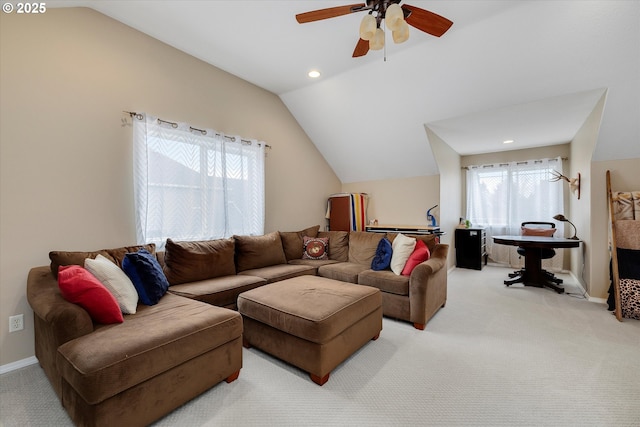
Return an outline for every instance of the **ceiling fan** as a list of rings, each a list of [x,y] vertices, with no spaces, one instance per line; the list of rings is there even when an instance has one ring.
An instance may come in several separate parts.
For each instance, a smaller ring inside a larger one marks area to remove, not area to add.
[[[366,3],[361,3],[328,8],[297,14],[295,19],[301,24],[340,16],[363,11],[369,11],[362,21],[360,27],[360,37],[352,56],[357,57],[366,55],[370,49],[375,50],[383,49],[385,36],[384,32],[380,26],[384,18],[386,28],[392,30],[394,42],[401,43],[407,40],[409,36],[409,25],[434,36],[441,37],[454,23],[448,19],[429,11],[410,5],[398,5],[403,0],[366,0]]]

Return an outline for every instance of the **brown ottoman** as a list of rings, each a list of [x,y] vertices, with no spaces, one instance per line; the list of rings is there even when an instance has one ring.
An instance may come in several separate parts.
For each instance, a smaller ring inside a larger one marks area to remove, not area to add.
[[[382,299],[380,291],[376,288],[352,284],[315,276],[302,276],[274,283],[241,293],[238,298],[238,310],[242,314],[244,325],[243,343],[246,348],[254,346],[307,372],[315,383],[322,385],[327,381],[332,370],[370,340],[377,339],[382,328]]]

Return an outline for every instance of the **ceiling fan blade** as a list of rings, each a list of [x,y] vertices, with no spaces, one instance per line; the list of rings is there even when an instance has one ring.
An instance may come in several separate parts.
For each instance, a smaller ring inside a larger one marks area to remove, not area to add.
[[[369,41],[360,38],[354,50],[352,57],[359,57],[363,56],[367,54],[369,50]]]
[[[448,19],[429,11],[410,5],[403,5],[402,9],[410,13],[406,19],[406,22],[412,26],[420,30],[437,37],[441,36],[452,26],[453,22]]]
[[[367,9],[366,4],[362,3],[354,4],[323,9],[297,14],[296,19],[298,23],[304,23],[316,21],[335,17],[357,12]]]

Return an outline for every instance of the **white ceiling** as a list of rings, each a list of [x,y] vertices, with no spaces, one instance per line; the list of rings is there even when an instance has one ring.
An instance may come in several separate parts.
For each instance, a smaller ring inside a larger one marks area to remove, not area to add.
[[[358,28],[363,12],[300,25],[294,20],[297,13],[354,3],[358,1],[239,0],[227,1],[49,1],[46,6],[88,6],[198,58],[279,95],[342,181],[351,182],[438,174],[427,136],[425,125],[461,155],[569,143],[604,94],[607,103],[593,160],[640,158],[640,1],[570,1],[407,0],[402,2],[435,12],[454,21],[452,28],[439,39],[412,28],[409,42],[396,46],[387,36],[387,49],[354,59],[350,56],[358,39]],[[323,74],[315,81],[305,75],[314,67]],[[514,144],[502,145],[504,139],[515,139]]]

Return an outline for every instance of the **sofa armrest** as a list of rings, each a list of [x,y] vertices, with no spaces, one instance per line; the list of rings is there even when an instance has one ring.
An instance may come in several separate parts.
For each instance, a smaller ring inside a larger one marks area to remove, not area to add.
[[[449,244],[437,244],[429,259],[415,267],[411,274],[409,282],[409,293],[411,313],[410,314],[410,320],[418,327],[420,326],[424,327],[429,319],[440,307],[444,306],[447,296],[447,257],[449,248]]]
[[[449,250],[449,245],[445,244],[437,244],[428,260],[423,262],[414,268],[411,275],[412,280],[415,274],[417,279],[419,276],[426,277],[439,271],[439,270],[444,268],[446,270],[448,250]]]
[[[94,330],[93,322],[87,311],[78,305],[67,301],[63,298],[59,290],[57,281],[52,274],[49,266],[31,268],[28,276],[27,285],[27,299],[36,317],[42,320],[35,325],[46,325],[47,331],[40,331],[45,333],[46,337],[39,337],[39,331],[36,331],[36,339],[45,338],[52,341],[56,350],[59,345],[83,335],[90,333]]]
[[[62,380],[56,362],[58,347],[67,342],[84,335],[91,333],[94,329],[93,323],[88,313],[80,306],[66,301],[60,293],[57,280],[53,275],[49,266],[31,268],[27,281],[27,299],[34,313],[35,355],[50,381],[58,397],[62,400]]]

